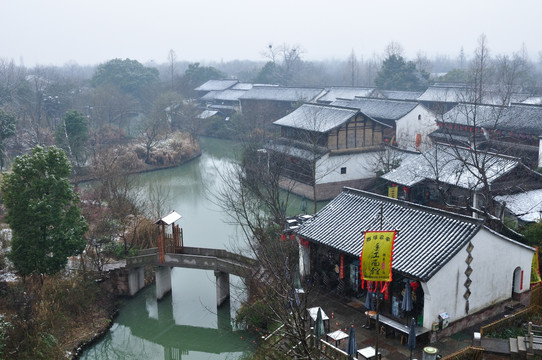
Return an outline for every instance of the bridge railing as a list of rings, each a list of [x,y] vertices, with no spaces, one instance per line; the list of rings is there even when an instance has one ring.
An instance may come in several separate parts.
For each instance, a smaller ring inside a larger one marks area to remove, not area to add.
[[[241,274],[244,267],[252,267],[256,265],[257,261],[251,258],[238,254],[232,253],[228,251],[219,249],[188,247],[183,247],[182,253],[176,255],[188,255],[215,258],[220,265],[220,268],[226,270],[231,270],[232,273]],[[151,248],[149,249],[140,250],[138,255],[126,259],[127,267],[138,267],[148,265],[158,265],[158,248]]]
[[[243,263],[248,265],[253,266],[257,264],[257,260],[238,254],[232,253],[226,250],[220,249],[203,248],[189,247],[184,246],[183,249],[183,254],[192,255],[207,256],[219,258],[223,260],[230,260],[239,263]]]

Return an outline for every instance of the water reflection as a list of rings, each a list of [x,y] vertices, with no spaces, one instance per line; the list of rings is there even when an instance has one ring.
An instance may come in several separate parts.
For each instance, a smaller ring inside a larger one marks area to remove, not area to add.
[[[241,279],[230,276],[230,304],[217,310],[214,272],[209,271],[175,268],[172,272],[172,293],[159,302],[155,301],[155,287],[149,287],[129,301],[122,307],[118,318],[106,337],[84,353],[82,359],[237,359],[252,348],[252,341],[245,332],[233,328],[231,319],[246,296]],[[180,167],[137,175],[144,189],[155,186],[170,190],[165,211],[175,210],[184,217],[177,223],[183,228],[185,246],[220,248],[230,250],[238,249],[244,245],[244,240],[240,235],[237,228],[226,222],[228,218],[214,201],[212,195],[220,189],[222,182],[219,172],[231,163],[235,150],[233,142],[213,139],[202,139],[201,144],[203,151],[202,156]],[[287,211],[289,215],[300,214],[302,198],[290,196]]]
[[[154,286],[146,289],[124,304],[115,323],[104,339],[85,352],[82,359],[238,359],[241,355],[251,351],[253,344],[248,334],[232,327],[232,318],[246,296],[240,278],[230,276],[231,301],[217,309],[215,279],[213,271],[174,268],[172,272],[172,293],[160,301],[156,301]],[[231,142],[209,139],[202,142],[203,152],[202,156],[180,167],[137,175],[144,190],[154,185],[168,190],[167,211],[174,209],[184,217],[178,222],[183,229],[185,246],[190,246],[231,249],[243,245],[237,234],[236,227],[226,223],[227,218],[212,200],[212,195],[222,186],[219,171],[230,163],[233,146]]]
[[[172,300],[173,296],[167,296],[158,303],[155,298],[154,287],[150,287],[126,303],[111,329],[104,339],[84,353],[83,359],[237,359],[242,355],[252,350],[252,339],[243,331],[232,331],[230,307],[228,303],[212,315],[214,319],[210,324],[205,317],[188,317],[182,316],[179,320],[174,314],[176,307]],[[185,320],[198,322],[191,325],[182,324]],[[194,312],[184,311],[183,316]]]

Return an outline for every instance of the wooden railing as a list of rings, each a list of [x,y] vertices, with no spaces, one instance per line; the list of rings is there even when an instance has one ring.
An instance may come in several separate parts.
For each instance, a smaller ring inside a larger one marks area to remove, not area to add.
[[[540,283],[535,285],[531,287],[530,301],[530,305],[533,305],[542,306],[542,286]]]
[[[523,323],[529,322],[527,321],[533,314],[540,313],[542,309],[540,306],[531,306],[526,308],[504,318],[484,326],[480,330],[481,336],[487,335],[492,332],[507,328],[514,327],[521,327]]]
[[[441,359],[444,360],[478,360],[482,359],[484,351],[484,350],[485,349],[476,347],[470,346],[468,347],[460,350],[452,354],[446,356]]]

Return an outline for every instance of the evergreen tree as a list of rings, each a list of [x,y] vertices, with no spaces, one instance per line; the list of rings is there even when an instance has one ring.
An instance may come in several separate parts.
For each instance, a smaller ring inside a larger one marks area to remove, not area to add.
[[[6,113],[0,108],[0,170],[2,170],[4,166],[5,161],[4,157],[5,147],[5,140],[10,137],[14,135],[16,131],[16,119],[14,115]]]
[[[78,255],[83,251],[86,243],[83,237],[88,227],[78,206],[79,199],[68,179],[71,169],[70,163],[64,151],[55,147],[46,148],[38,146],[33,149],[30,154],[17,157],[14,162],[12,173],[6,174],[1,187],[5,206],[8,209],[6,219],[12,230],[11,250],[8,255],[20,275],[24,276],[34,273],[42,275],[56,273],[65,267],[69,256]]]
[[[76,164],[80,165],[84,157],[84,146],[89,137],[88,132],[88,121],[84,115],[76,111],[68,111],[65,116],[62,123],[57,127],[55,135],[57,145],[66,151],[74,159]]]
[[[409,91],[422,90],[428,85],[429,75],[427,72],[418,70],[412,61],[407,62],[402,56],[393,54],[384,60],[381,70],[378,73],[375,79],[375,84],[378,88],[386,90],[405,90]]]

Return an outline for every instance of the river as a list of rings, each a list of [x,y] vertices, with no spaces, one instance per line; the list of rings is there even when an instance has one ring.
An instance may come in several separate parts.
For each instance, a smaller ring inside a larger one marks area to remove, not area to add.
[[[240,278],[231,276],[231,298],[229,304],[223,305],[217,311],[214,273],[210,271],[174,268],[172,272],[172,293],[157,303],[154,286],[150,286],[124,302],[112,327],[105,337],[84,352],[81,358],[86,360],[125,359],[179,359],[188,360],[211,359],[238,359],[254,350],[253,338],[244,331],[236,329],[231,320],[245,297]],[[175,210],[183,216],[177,223],[183,228],[184,244],[188,246],[233,249],[243,244],[237,236],[237,226],[226,223],[227,219],[212,197],[223,183],[218,170],[223,169],[232,161],[235,144],[228,141],[212,139],[201,139],[202,156],[182,166],[138,175],[144,188],[151,185],[161,187],[169,192],[166,206],[167,210]]]
[[[254,339],[246,332],[235,328],[231,320],[246,295],[239,278],[231,275],[231,298],[229,303],[217,310],[214,272],[210,271],[174,268],[172,272],[172,293],[160,301],[156,302],[154,286],[149,286],[131,299],[126,300],[107,335],[100,341],[85,351],[81,358],[87,360],[134,359],[179,359],[188,360],[211,359],[238,359],[254,350]],[[224,140],[204,138],[200,140],[202,155],[196,159],[179,167],[136,175],[143,190],[153,186],[168,191],[166,210],[176,210],[183,217],[177,222],[183,229],[185,246],[220,248],[234,250],[244,245],[237,227],[227,223],[228,219],[223,213],[213,197],[224,183],[219,173],[230,164],[235,155],[235,143]],[[299,214],[303,200],[298,197],[290,195],[287,214]]]

